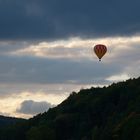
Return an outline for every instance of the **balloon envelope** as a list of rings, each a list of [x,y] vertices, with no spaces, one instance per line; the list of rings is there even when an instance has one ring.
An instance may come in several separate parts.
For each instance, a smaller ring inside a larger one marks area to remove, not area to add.
[[[97,56],[99,59],[100,62],[101,60],[101,59],[105,54],[107,51],[107,47],[106,46],[102,44],[99,44],[94,46],[94,51]]]

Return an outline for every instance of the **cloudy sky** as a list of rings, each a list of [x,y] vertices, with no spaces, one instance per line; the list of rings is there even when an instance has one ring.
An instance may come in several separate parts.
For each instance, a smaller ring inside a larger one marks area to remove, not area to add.
[[[46,111],[50,108],[60,103],[69,96],[72,91],[78,91],[83,88],[89,88],[92,86],[101,86],[108,85],[114,82],[125,80],[130,78],[139,77],[140,72],[140,12],[139,8],[140,2],[139,0],[60,0],[0,0],[0,114],[3,115],[28,118],[38,113]],[[108,51],[100,63],[93,51],[93,47],[98,43],[107,45]]]

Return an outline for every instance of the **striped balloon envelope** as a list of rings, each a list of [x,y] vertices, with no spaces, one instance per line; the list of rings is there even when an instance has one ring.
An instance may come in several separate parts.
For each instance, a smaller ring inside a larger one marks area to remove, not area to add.
[[[105,45],[101,44],[98,44],[94,46],[94,51],[97,56],[99,59],[100,62],[101,60],[101,59],[105,54],[107,51],[107,47]]]

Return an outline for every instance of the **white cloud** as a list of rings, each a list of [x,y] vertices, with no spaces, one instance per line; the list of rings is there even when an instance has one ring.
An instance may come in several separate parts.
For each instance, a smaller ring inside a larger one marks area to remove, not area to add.
[[[106,80],[113,82],[123,81],[129,79],[130,77],[126,74],[119,74],[121,75],[116,75],[108,77]]]
[[[32,108],[34,109],[29,111],[32,113],[23,112],[24,111],[20,108],[23,106],[21,106],[24,101],[33,100],[33,101],[38,103],[39,101],[38,107],[38,111],[41,111],[40,106],[41,108],[42,102],[45,107],[43,108],[42,112],[47,111],[47,105],[50,107],[54,107],[53,106],[58,104],[62,102],[63,100],[67,98],[69,94],[64,93],[58,94],[51,94],[40,91],[33,92],[29,91],[25,91],[14,93],[13,94],[11,90],[11,93],[9,93],[9,96],[3,97],[1,98],[0,96],[0,105],[1,107],[0,112],[1,110],[0,114],[5,115],[11,116],[18,117],[28,118],[31,117],[37,113],[38,112],[34,112],[33,114],[33,110],[35,110],[35,108]],[[47,103],[48,103],[50,104],[46,104]],[[21,109],[22,111],[19,110]],[[36,106],[32,106],[34,107]]]
[[[37,114],[42,113],[48,111],[48,109],[53,107],[55,106],[45,101],[39,102],[38,102],[31,100],[26,100],[22,102],[21,105],[16,111],[17,112],[24,114],[34,115]]]
[[[76,38],[72,38],[74,39],[64,40],[57,41],[51,42],[41,42],[37,44],[32,45],[32,44],[28,46],[25,48],[17,49],[16,51],[10,52],[11,55],[22,56],[33,56],[37,57],[54,58],[68,58],[72,59],[79,58],[91,58],[92,53],[90,51],[92,50],[88,49],[91,47],[90,44],[89,40],[83,40]]]
[[[133,56],[135,52],[136,54],[137,48],[139,51],[140,36],[133,36],[131,37],[114,37],[91,39],[71,38],[67,40],[61,40],[49,42],[49,41],[40,42],[35,44],[29,44],[25,47],[24,48],[20,48],[14,51],[11,51],[10,54],[20,56],[33,56],[37,57],[54,58],[61,58],[78,59],[84,58],[85,59],[89,59],[91,60],[96,59],[96,56],[94,55],[93,48],[95,44],[101,43],[105,44],[108,48],[108,51],[105,57],[104,58],[105,62],[115,61],[117,59],[121,56],[122,57],[126,55],[126,53],[131,52],[131,53]]]
[[[140,36],[133,36],[131,37],[119,37],[105,38],[89,39],[73,38],[64,40],[37,42],[0,42],[0,104],[1,108],[0,112],[19,117],[31,117],[31,114],[23,114],[19,112],[16,112],[16,108],[23,102],[27,100],[32,100],[35,102],[40,102],[45,101],[55,105],[60,103],[67,98],[69,94],[73,91],[78,91],[83,88],[88,88],[92,86],[101,86],[111,84],[109,83],[125,80],[129,78],[138,77],[140,69]],[[93,52],[94,45],[99,43],[103,43],[108,47],[108,51],[101,62],[99,62],[96,56]]]

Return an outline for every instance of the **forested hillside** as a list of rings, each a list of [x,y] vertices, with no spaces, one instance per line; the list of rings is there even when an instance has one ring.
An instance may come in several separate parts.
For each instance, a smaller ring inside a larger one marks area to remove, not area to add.
[[[3,127],[11,125],[13,125],[18,122],[24,121],[24,119],[20,119],[11,117],[1,116],[0,114],[0,128]]]
[[[26,121],[0,130],[0,140],[140,140],[140,78],[136,79],[131,79],[124,82],[120,82],[116,84],[112,84],[112,85],[108,87],[99,88],[81,89],[78,93],[74,92],[64,101],[59,105],[42,114],[40,114]]]

